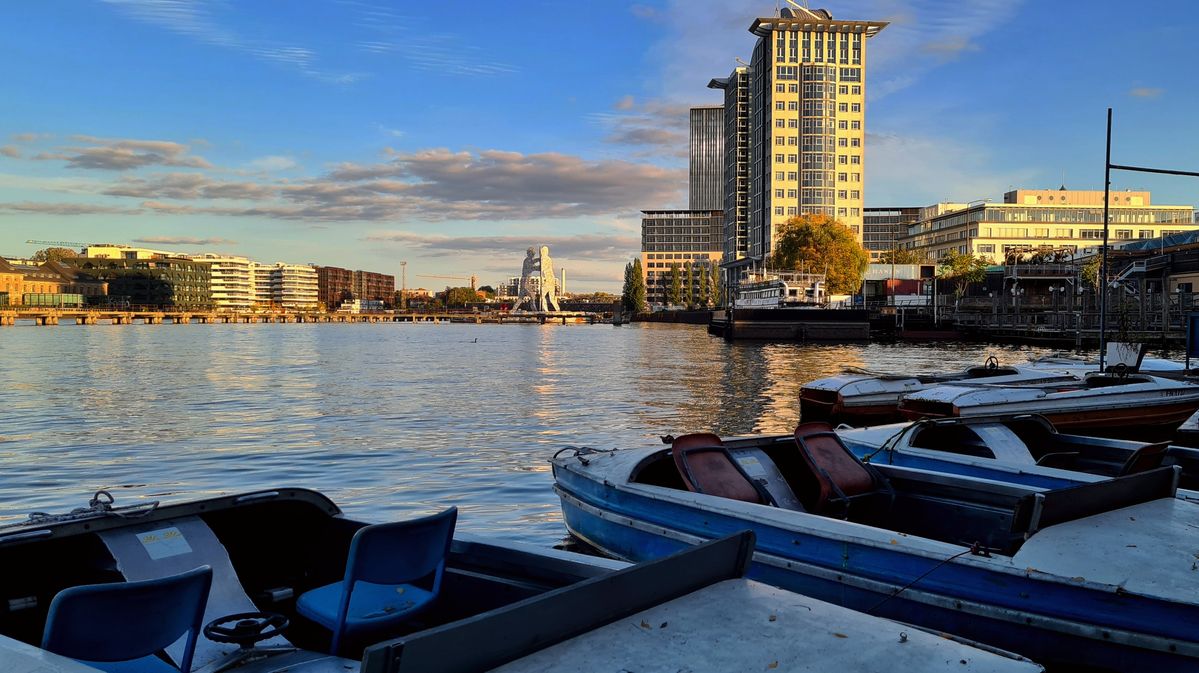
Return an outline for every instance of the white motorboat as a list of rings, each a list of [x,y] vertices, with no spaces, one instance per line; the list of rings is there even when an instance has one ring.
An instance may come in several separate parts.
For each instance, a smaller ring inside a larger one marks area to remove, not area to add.
[[[1199,385],[1143,374],[1097,374],[1087,374],[1082,381],[1041,386],[965,386],[954,384],[936,386],[905,395],[899,403],[899,411],[907,420],[1004,414],[1040,414],[1060,429],[1079,434],[1093,434],[1103,436],[1133,436],[1143,439],[1166,438],[1199,408]]]
[[[1082,374],[1078,369],[1054,368],[1032,364],[1016,366],[999,364],[996,358],[990,356],[984,365],[969,367],[961,371],[924,374],[891,374],[860,370],[815,380],[804,385],[800,392],[801,417],[804,421],[823,420],[848,423],[855,426],[874,425],[896,421],[902,418],[898,406],[900,397],[946,383],[983,383],[991,385],[1034,385],[1080,381]]]

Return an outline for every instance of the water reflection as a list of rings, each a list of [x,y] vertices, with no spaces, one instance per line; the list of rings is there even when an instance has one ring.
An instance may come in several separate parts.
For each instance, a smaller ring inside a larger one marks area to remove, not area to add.
[[[993,353],[1003,362],[1016,362],[1037,351],[976,345],[926,346],[727,343],[695,327],[650,324],[626,326],[366,324],[360,325],[248,325],[15,327],[0,332],[0,522],[21,519],[32,510],[61,510],[79,506],[98,488],[115,488],[120,501],[188,498],[238,490],[299,486],[321,489],[352,514],[376,520],[432,511],[450,503],[462,507],[462,528],[551,544],[563,534],[546,459],[564,445],[629,446],[657,442],[657,435],[706,430],[727,434],[790,431],[798,419],[798,389],[804,382],[853,366],[892,371],[934,370],[977,364]]]

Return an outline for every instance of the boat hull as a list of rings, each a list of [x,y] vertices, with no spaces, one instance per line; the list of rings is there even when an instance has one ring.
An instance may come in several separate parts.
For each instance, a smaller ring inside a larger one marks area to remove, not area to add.
[[[898,409],[904,420],[914,421],[926,418],[946,418],[1021,413],[1035,413],[1044,417],[1060,430],[1078,434],[1106,437],[1151,440],[1169,438],[1176,429],[1194,413],[1199,402],[1188,400],[1173,403],[1121,407],[1117,405],[1103,406],[1098,404],[1090,408],[1040,409],[1034,404],[1018,404],[960,408],[946,404],[934,406],[909,406],[910,402],[899,405]]]
[[[595,481],[554,465],[564,518],[570,532],[603,551],[628,560],[647,560],[736,530],[753,529],[759,542],[749,576],[754,579],[857,610],[944,631],[1015,651],[1042,663],[1100,666],[1123,670],[1193,671],[1199,658],[1199,642],[1178,640],[1187,629],[1178,630],[1178,623],[1193,623],[1197,612],[1192,606],[1162,603],[1131,594],[1100,591],[1081,580],[1077,586],[1042,580],[1035,571],[1004,574],[905,552],[900,535],[887,548],[865,544],[851,537],[819,536],[769,520],[740,516],[721,508],[686,505],[630,489],[614,488],[608,480]],[[1098,613],[1116,620],[1113,624],[1090,618]]]
[[[902,419],[898,409],[898,393],[893,401],[880,401],[864,404],[847,404],[839,395],[833,401],[827,401],[801,391],[800,404],[800,417],[804,422],[813,421],[827,421],[833,423],[846,423],[857,426],[869,426],[895,422]]]

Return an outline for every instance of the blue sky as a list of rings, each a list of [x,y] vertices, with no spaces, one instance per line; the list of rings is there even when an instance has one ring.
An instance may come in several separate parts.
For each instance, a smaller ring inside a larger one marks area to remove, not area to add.
[[[174,250],[237,253],[265,261],[311,262],[396,273],[407,259],[410,286],[438,287],[452,281],[419,278],[416,274],[478,275],[485,284],[518,273],[525,247],[546,242],[575,290],[618,289],[624,263],[639,251],[639,209],[685,205],[686,107],[721,100],[706,84],[753,50],[748,23],[775,10],[773,1],[593,0],[589,2],[426,3],[373,0],[65,0],[0,6],[7,37],[0,53],[5,112],[0,121],[0,254],[23,255],[38,249],[25,239],[129,243]],[[1022,2],[1007,0],[848,0],[824,5],[837,17],[892,21],[868,46],[867,206],[924,205],[941,200],[999,199],[1011,187],[1102,188],[1104,109],[1115,107],[1114,162],[1199,170],[1199,134],[1193,120],[1199,97],[1191,41],[1199,23],[1199,6],[1192,3]],[[1116,174],[1114,188],[1150,188],[1159,203],[1197,204],[1195,180]]]

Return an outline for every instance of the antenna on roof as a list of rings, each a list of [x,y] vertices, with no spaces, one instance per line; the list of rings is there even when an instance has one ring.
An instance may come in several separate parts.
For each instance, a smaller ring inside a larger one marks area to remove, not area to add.
[[[793,0],[786,0],[787,3],[798,9],[802,9],[806,11],[810,12],[810,8],[808,6],[807,0],[803,0],[802,6]]]
[[[739,57],[735,57],[735,62],[740,65],[742,66],[749,67],[750,64],[746,62]]]

